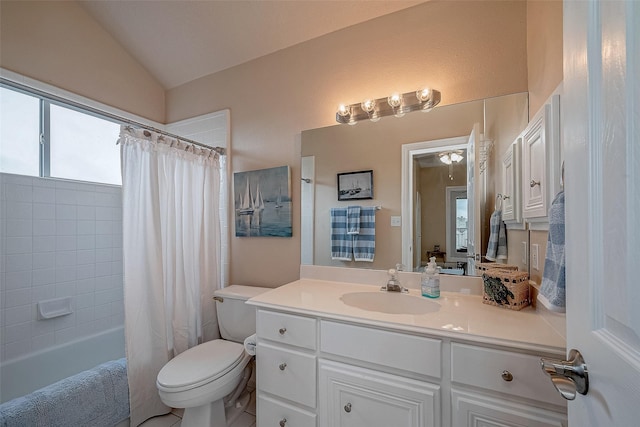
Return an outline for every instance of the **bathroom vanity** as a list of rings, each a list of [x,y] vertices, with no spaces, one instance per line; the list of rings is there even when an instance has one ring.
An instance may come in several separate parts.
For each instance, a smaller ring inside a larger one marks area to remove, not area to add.
[[[422,297],[416,288],[402,294],[379,291],[380,286],[302,278],[252,299],[247,303],[257,306],[257,422],[260,427],[296,426],[429,427],[452,426],[567,426],[566,403],[540,368],[540,357],[564,358],[565,341],[562,335],[531,307],[518,312],[482,304],[480,295],[443,290],[441,298],[433,300]]]

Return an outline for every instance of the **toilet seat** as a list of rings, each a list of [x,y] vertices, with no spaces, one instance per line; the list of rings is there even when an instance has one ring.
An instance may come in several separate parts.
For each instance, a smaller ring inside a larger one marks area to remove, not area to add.
[[[175,393],[196,388],[220,378],[232,370],[245,359],[244,345],[237,343],[218,339],[195,346],[180,354],[168,362],[160,371],[157,377],[157,385],[159,390],[170,393]]]

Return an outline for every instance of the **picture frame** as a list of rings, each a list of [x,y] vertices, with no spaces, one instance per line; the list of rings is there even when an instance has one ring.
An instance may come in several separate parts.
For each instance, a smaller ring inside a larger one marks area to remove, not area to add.
[[[234,189],[233,193],[235,213],[235,237],[292,237],[291,190],[291,171],[289,165],[271,168],[241,172],[234,172]]]
[[[337,189],[338,201],[362,200],[373,199],[373,170],[363,170],[365,171],[360,171],[341,173],[337,173]]]

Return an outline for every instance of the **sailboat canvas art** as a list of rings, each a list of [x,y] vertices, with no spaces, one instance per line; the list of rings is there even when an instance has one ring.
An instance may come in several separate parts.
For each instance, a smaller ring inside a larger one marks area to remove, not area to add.
[[[234,173],[234,197],[236,237],[292,237],[292,222],[291,207],[290,170],[289,166],[282,166],[273,168]]]

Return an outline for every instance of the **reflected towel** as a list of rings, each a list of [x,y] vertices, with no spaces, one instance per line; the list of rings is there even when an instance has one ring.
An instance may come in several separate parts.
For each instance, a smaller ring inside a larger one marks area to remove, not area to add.
[[[355,261],[360,261],[373,262],[375,253],[375,219],[376,207],[362,207],[360,210],[360,227],[359,234],[353,236],[353,252]]]
[[[490,261],[503,260],[507,260],[507,241],[506,226],[501,218],[502,212],[501,210],[497,210],[490,216],[490,233],[487,251],[485,258]]]
[[[353,245],[353,237],[348,235],[347,234],[347,208],[332,208],[330,212],[331,228],[331,257],[333,260],[352,261]]]
[[[347,209],[347,234],[352,235],[359,234],[360,228],[360,210],[361,210],[360,206],[348,206]]]
[[[566,280],[565,273],[565,234],[564,193],[562,190],[555,198],[549,210],[549,229],[544,268],[543,277],[540,292],[537,297],[538,301],[548,309],[552,311],[564,313],[566,300],[565,289]]]

